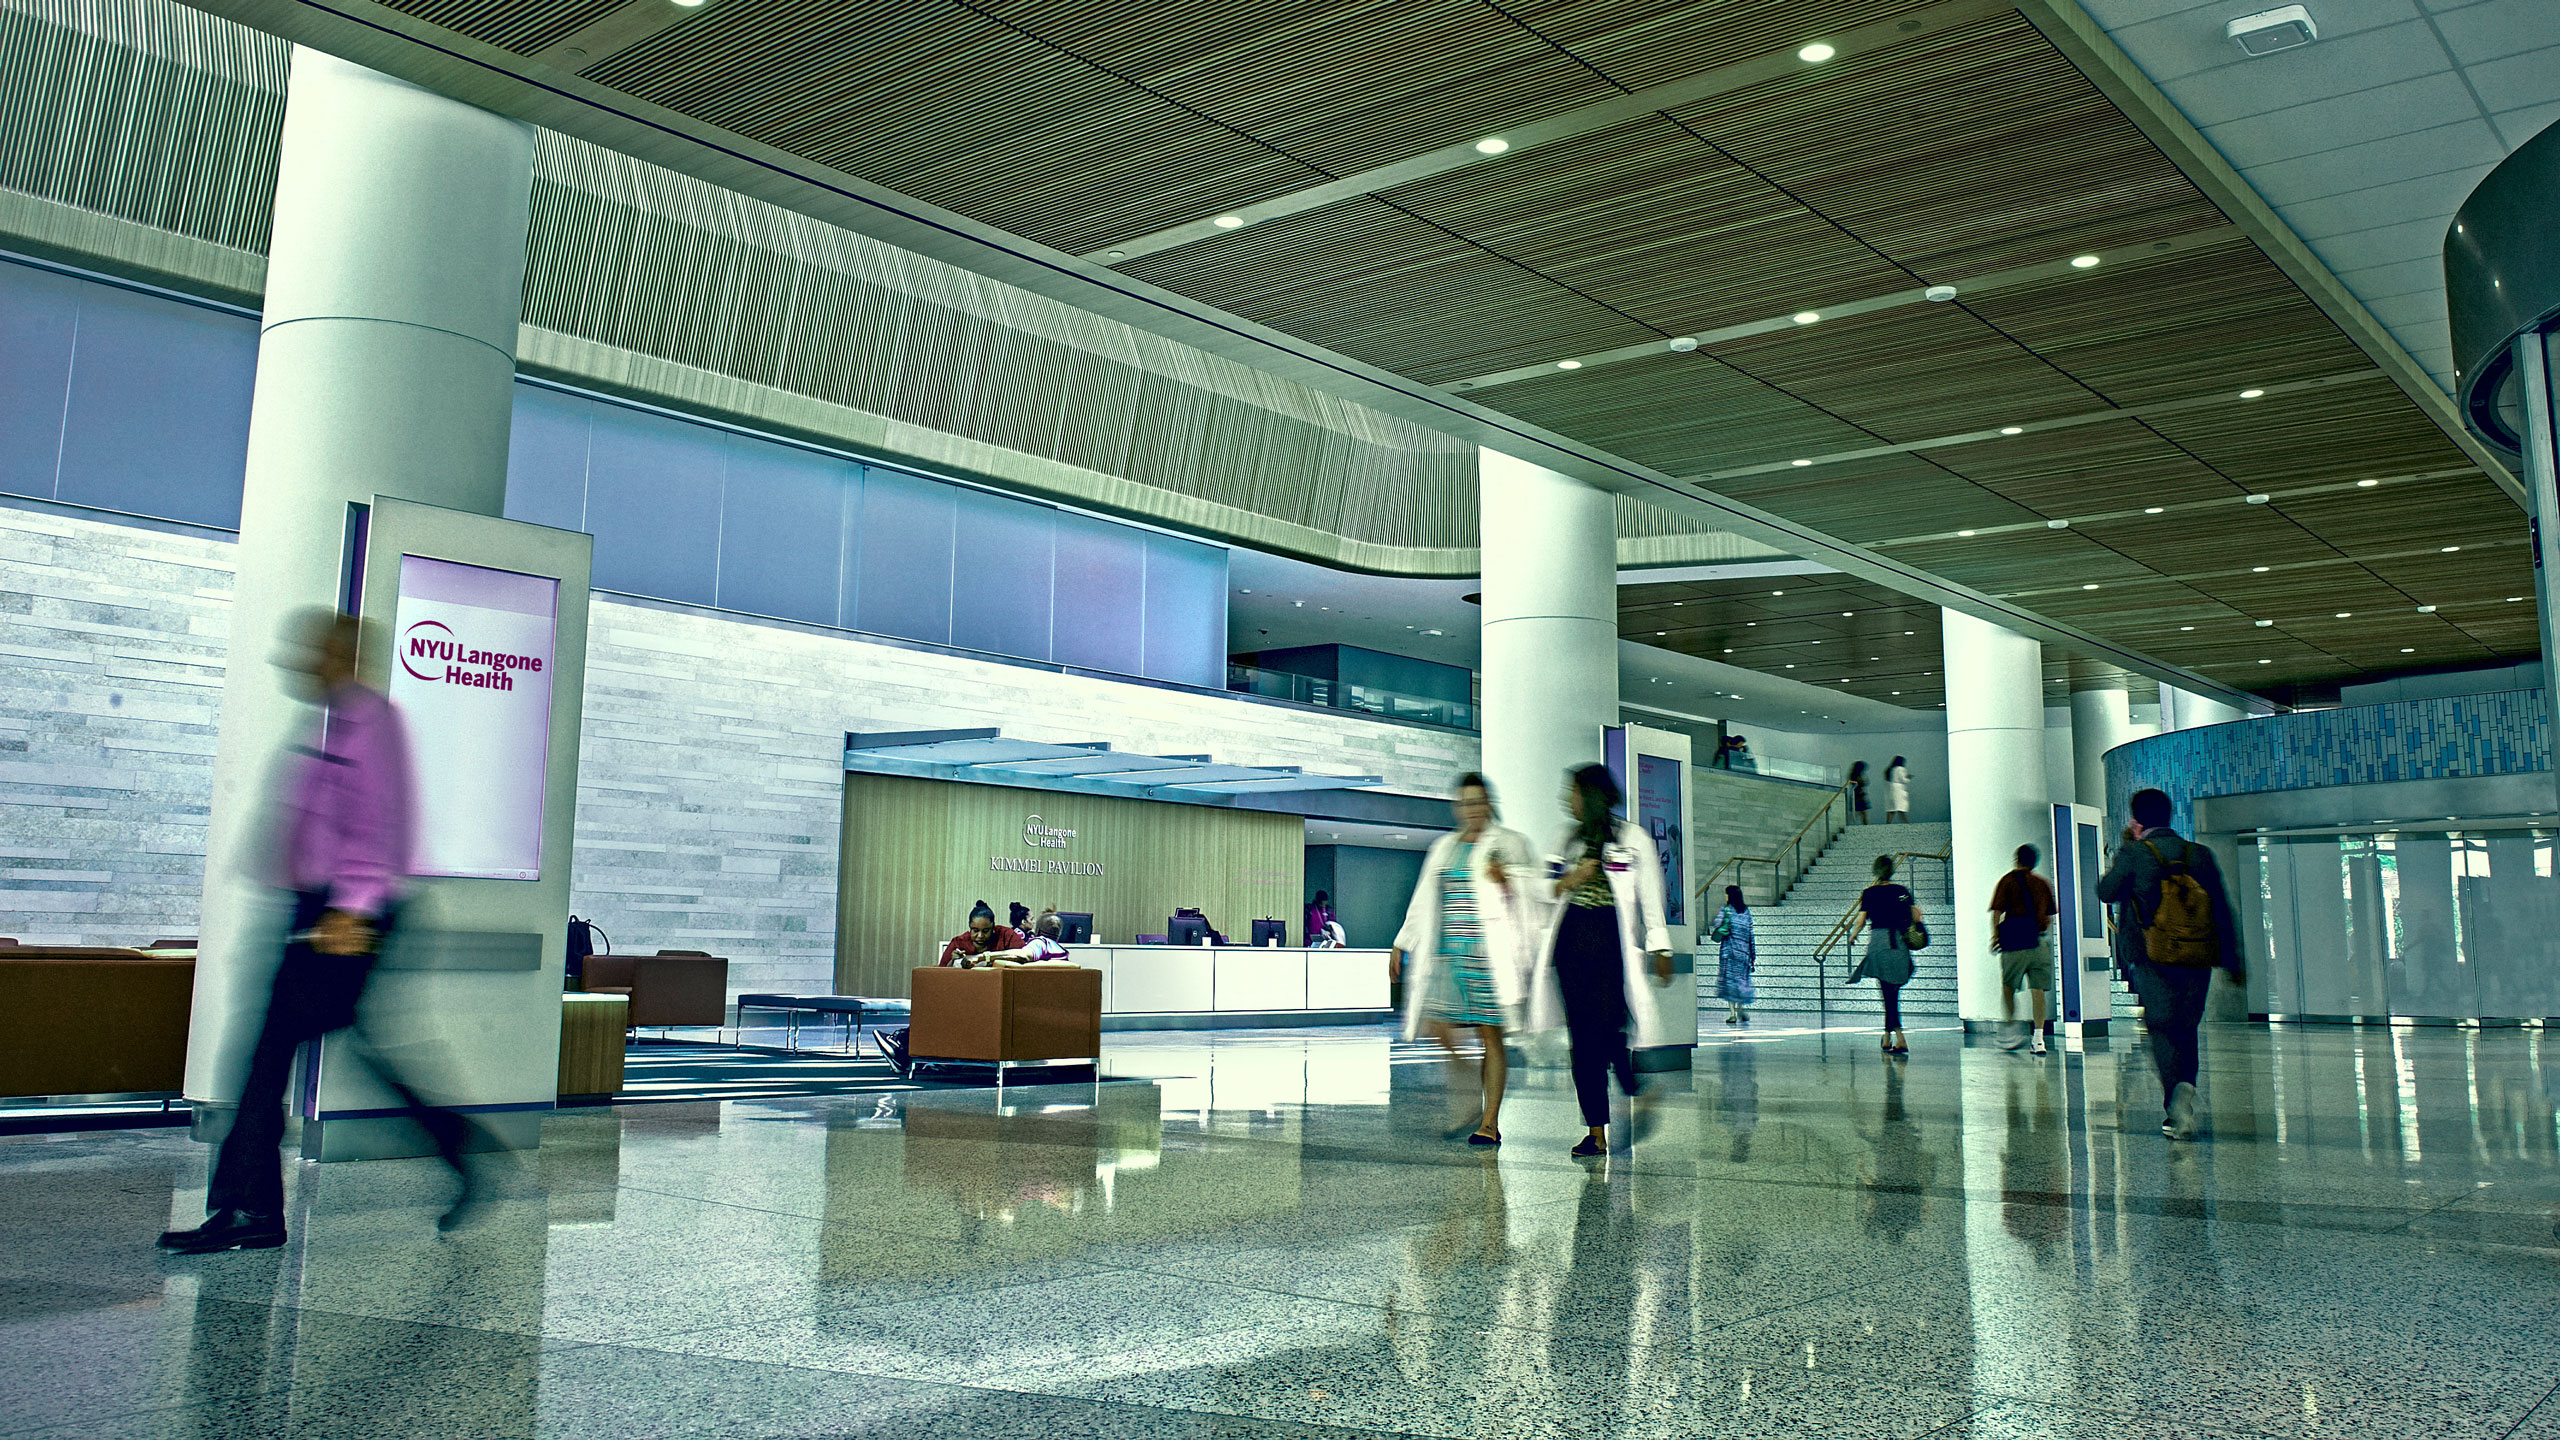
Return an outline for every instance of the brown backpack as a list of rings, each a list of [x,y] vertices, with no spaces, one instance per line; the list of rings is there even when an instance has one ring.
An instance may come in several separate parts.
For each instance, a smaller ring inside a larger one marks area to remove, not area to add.
[[[2154,964],[2190,967],[2210,967],[2220,960],[2220,949],[2210,896],[2191,871],[2192,843],[2187,843],[2179,861],[2170,862],[2147,840],[2141,842],[2165,868],[2158,903],[2143,928],[2147,958]]]

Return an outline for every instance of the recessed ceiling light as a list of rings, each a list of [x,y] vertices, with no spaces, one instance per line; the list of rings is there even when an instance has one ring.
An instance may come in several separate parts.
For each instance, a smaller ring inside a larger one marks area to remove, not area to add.
[[[1756,627],[1758,622],[1745,622],[1746,628]]]
[[[1723,649],[1722,653],[1730,654],[1735,652],[1729,647]]]
[[[1957,287],[1949,284],[1937,284],[1926,287],[1922,292],[1924,300],[1935,303],[1942,303],[1955,299],[1959,292]]]
[[[2023,427],[2012,425],[2001,427],[1999,433],[2005,436],[2015,436],[2023,433]]]
[[[1784,664],[1783,668],[1796,668],[1792,662]]]
[[[1968,538],[1976,535],[1977,531],[1970,529],[1967,529],[1956,532],[1959,537]]]
[[[1654,633],[1658,637],[1667,636],[1668,632],[1666,631],[1658,631]]]
[[[1791,461],[1790,464],[1795,467],[1809,467],[1814,463],[1811,459],[1799,458]]]
[[[1797,53],[1800,60],[1807,63],[1821,63],[1834,57],[1837,52],[1834,46],[1820,41],[1804,45]]]
[[[1488,137],[1475,143],[1475,149],[1486,155],[1496,155],[1504,153],[1510,148],[1510,144],[1506,139],[1499,137]]]
[[[1892,691],[1891,694],[1897,696],[1898,696],[1903,692],[1897,691]]]
[[[2256,627],[2261,628],[2269,628],[2275,623],[2271,620],[2267,619],[2258,619],[2253,622]]]
[[[1698,347],[1698,342],[1695,337],[1682,336],[1670,339],[1667,343],[1667,349],[1674,352],[1685,353],[1695,351]]]
[[[1822,318],[1818,311],[1801,311],[1795,313],[1790,317],[1793,323],[1800,325],[1809,325],[1817,322]]]
[[[1854,612],[1839,612],[1843,618],[1850,618],[1853,616]]]
[[[2185,625],[2178,628],[2183,632],[2192,632],[2196,627],[2192,625]]]
[[[1571,359],[1556,361],[1556,368],[1569,371],[1582,368],[1582,361]]]
[[[1241,215],[1227,214],[1215,217],[1212,222],[1216,227],[1223,229],[1231,229],[1238,228],[1244,225],[1245,221]]]
[[[2364,479],[2356,482],[2356,488],[2372,488],[2378,486],[2380,481],[2376,479]]]
[[[1126,251],[1115,249],[1107,252],[1107,258],[1116,260],[1117,259],[1125,258]]]
[[[2165,507],[2154,506],[2145,508],[2144,513],[2155,515],[2165,513]]]
[[[2097,267],[2101,262],[2100,256],[2091,254],[2084,254],[2072,258],[2069,263],[2072,268],[2084,270]]]
[[[2334,618],[2343,619],[2352,618],[2352,612],[2335,612]]]
[[[2263,665],[2271,663],[2271,660],[2261,658],[2256,663]]]
[[[2449,545],[2440,548],[2440,553],[2456,553],[2462,548],[2457,545]]]
[[[1911,630],[1907,630],[1902,633],[1906,636],[1911,636],[1916,634],[1916,631]]]
[[[1813,645],[1818,645],[1824,642],[1819,639],[1808,642]]]
[[[2085,591],[2093,591],[2099,589],[2100,585],[2096,583],[2084,583],[2081,588]]]
[[[2046,522],[2047,528],[2053,530],[2069,529],[2070,523],[2067,519],[2054,519]]]
[[[680,8],[699,8],[707,0],[671,0],[672,3]]]
[[[2424,604],[2417,607],[2418,613],[2435,613],[2437,607],[2432,604]]]
[[[1771,593],[1773,597],[1782,597],[1786,592],[1783,590],[1773,590]]]
[[[2270,566],[2261,565],[2251,567],[2252,573],[2266,573],[2270,570]]]
[[[2272,496],[2262,493],[2257,493],[2245,496],[2245,503],[2253,505],[2263,505],[2270,502]]]
[[[2523,596],[2514,596],[2512,597],[2506,597],[2505,603],[2514,603],[2519,602],[2527,598]]]
[[[2415,647],[2400,647],[2400,653],[2414,653]]]

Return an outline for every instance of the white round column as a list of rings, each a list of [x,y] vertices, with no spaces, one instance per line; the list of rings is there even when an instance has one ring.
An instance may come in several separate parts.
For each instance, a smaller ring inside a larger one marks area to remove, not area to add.
[[[1573,478],[1490,449],[1480,450],[1482,766],[1501,797],[1505,821],[1543,846],[1565,820],[1559,798],[1567,768],[1602,761],[1602,730],[1618,722],[1615,497]]]
[[[2000,876],[2013,866],[2015,849],[2023,843],[2050,850],[2051,815],[2044,771],[2044,720],[2040,648],[2036,641],[1988,622],[1948,609],[1942,623],[1952,829],[1953,917],[1931,917],[1935,934],[1951,941],[1958,979],[1958,1013],[1969,1022],[2000,1019],[2001,983],[1998,960],[1990,952],[1989,896]]]
[[[282,135],[217,749],[185,1094],[221,1106],[237,1097],[281,936],[267,884],[274,780],[282,748],[308,735],[316,712],[284,690],[269,662],[293,613],[309,606],[336,606],[344,596],[349,507],[381,494],[492,516],[503,513],[534,142],[533,128],[300,46],[293,54]]]
[[[2073,657],[2069,662],[2074,772],[2073,795],[2078,803],[2104,810],[2106,802],[2105,752],[2136,737],[2130,718],[2128,678],[2121,669]]]

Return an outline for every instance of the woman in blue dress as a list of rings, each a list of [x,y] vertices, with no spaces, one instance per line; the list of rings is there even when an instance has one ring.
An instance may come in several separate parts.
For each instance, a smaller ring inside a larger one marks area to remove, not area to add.
[[[1753,917],[1740,885],[1726,886],[1726,902],[1709,934],[1718,942],[1718,994],[1728,1005],[1728,1025],[1748,1025],[1747,1007],[1755,998],[1754,977],[1756,954]]]

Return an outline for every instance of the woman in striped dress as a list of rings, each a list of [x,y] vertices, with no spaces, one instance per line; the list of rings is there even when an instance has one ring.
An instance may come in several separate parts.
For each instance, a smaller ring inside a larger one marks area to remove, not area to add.
[[[1497,825],[1492,788],[1481,774],[1470,772],[1458,780],[1452,802],[1458,829],[1434,842],[1390,957],[1391,971],[1406,982],[1406,1038],[1429,1034],[1455,1059],[1459,1030],[1474,1028],[1481,1043],[1482,1114],[1468,1143],[1483,1146],[1500,1145],[1499,1115],[1507,1078],[1506,1033],[1517,1021],[1526,989],[1523,970],[1530,925],[1522,922],[1532,860],[1526,837]]]

